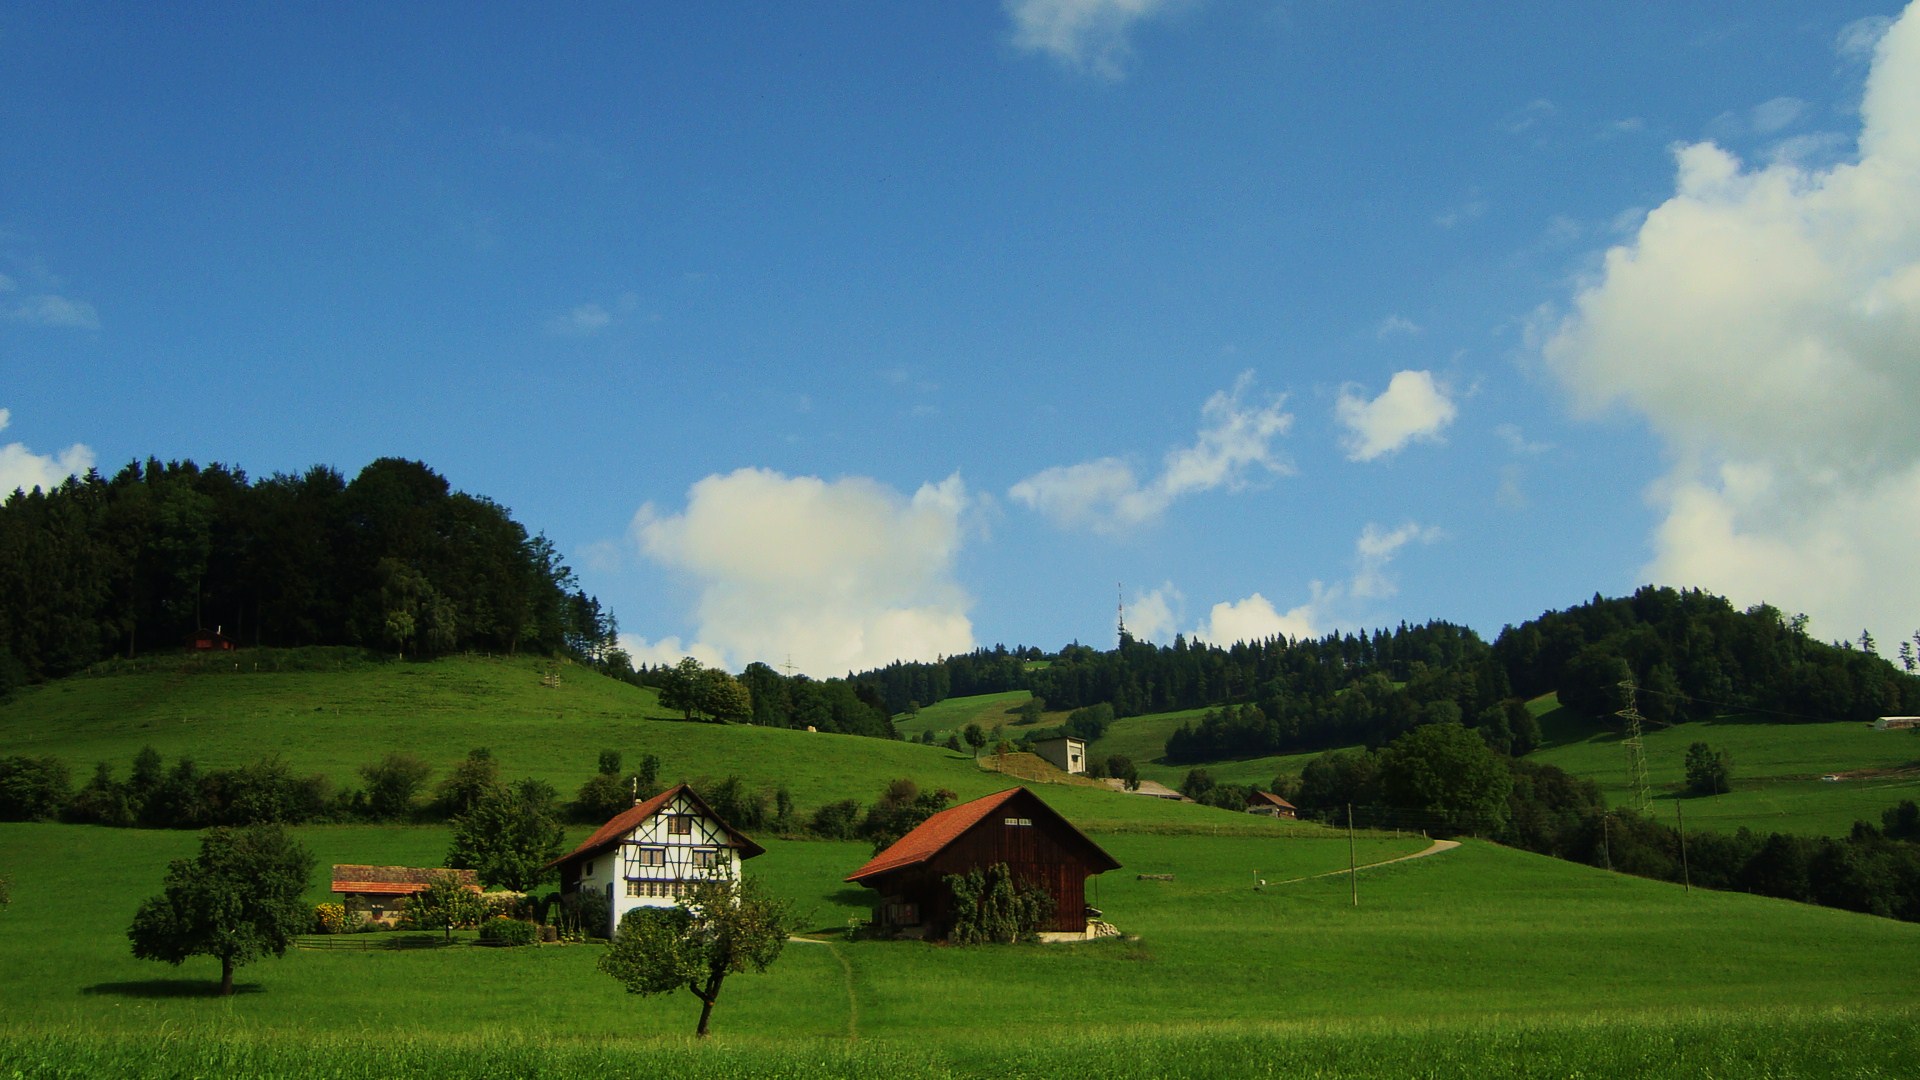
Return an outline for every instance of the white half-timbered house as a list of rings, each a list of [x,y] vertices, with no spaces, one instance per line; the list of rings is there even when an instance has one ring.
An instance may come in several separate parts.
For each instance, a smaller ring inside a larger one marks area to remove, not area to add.
[[[623,916],[636,907],[670,907],[700,881],[740,879],[742,861],[765,853],[763,848],[722,820],[684,783],[637,804],[608,821],[573,851],[550,864],[559,870],[562,894],[591,891],[606,897],[610,911],[609,937],[616,931]]]

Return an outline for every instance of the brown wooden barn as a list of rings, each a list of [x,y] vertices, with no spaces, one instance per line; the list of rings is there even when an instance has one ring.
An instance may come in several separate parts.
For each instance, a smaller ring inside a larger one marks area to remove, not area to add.
[[[1065,934],[1087,934],[1090,920],[1085,887],[1088,878],[1121,865],[1031,791],[1016,787],[944,810],[932,816],[844,880],[874,889],[880,896],[875,909],[875,923],[908,936],[945,938],[954,922],[952,893],[944,878],[1004,862],[1016,880],[1046,889],[1055,901],[1055,919],[1047,931]]]

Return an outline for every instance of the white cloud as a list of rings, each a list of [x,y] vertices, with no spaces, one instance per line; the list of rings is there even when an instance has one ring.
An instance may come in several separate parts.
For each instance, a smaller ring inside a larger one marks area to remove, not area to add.
[[[1184,603],[1184,596],[1170,581],[1145,594],[1137,594],[1126,607],[1124,617],[1129,634],[1137,640],[1169,645],[1176,631],[1177,611]]]
[[[1655,531],[1648,579],[1722,592],[1738,603],[1765,601],[1812,616],[1817,631],[1848,638],[1864,627],[1894,638],[1909,632],[1920,569],[1909,542],[1920,530],[1920,342],[1920,6],[1911,6],[1876,42],[1862,107],[1857,160],[1818,169],[1780,159],[1752,168],[1711,142],[1679,147],[1675,195],[1648,214],[1632,241],[1607,251],[1601,273],[1578,292],[1571,311],[1551,326],[1542,354],[1584,413],[1621,405],[1641,415],[1669,446],[1675,467],[1649,494],[1666,518]]]
[[[1397,314],[1389,314],[1376,328],[1376,337],[1383,339],[1397,335],[1414,336],[1422,333],[1422,328],[1411,320]]]
[[[1051,518],[1057,526],[1115,534],[1155,521],[1179,496],[1223,488],[1233,492],[1247,486],[1246,473],[1257,467],[1271,474],[1287,474],[1291,467],[1274,452],[1270,444],[1290,428],[1293,417],[1283,410],[1284,398],[1273,395],[1255,403],[1246,400],[1252,393],[1253,373],[1240,375],[1231,391],[1215,392],[1202,407],[1203,424],[1193,445],[1166,453],[1159,476],[1143,483],[1128,463],[1111,457],[1073,465],[1051,467],[1012,486],[1009,497]]]
[[[1391,597],[1398,591],[1396,583],[1386,575],[1387,568],[1401,549],[1409,543],[1431,544],[1442,536],[1437,528],[1408,522],[1390,531],[1372,522],[1366,526],[1356,544],[1356,572],[1349,586],[1350,595],[1358,599],[1376,600]]]
[[[1754,131],[1761,134],[1770,134],[1778,132],[1798,122],[1810,110],[1808,104],[1800,99],[1782,96],[1771,99],[1753,108],[1750,113],[1749,122]]]
[[[1393,376],[1386,391],[1370,401],[1355,395],[1350,388],[1343,389],[1336,404],[1336,417],[1350,432],[1343,440],[1350,461],[1369,461],[1396,451],[1415,440],[1437,441],[1441,431],[1454,420],[1457,410],[1446,391],[1427,371],[1400,371]]]
[[[37,487],[43,490],[52,490],[70,476],[83,475],[96,464],[93,452],[87,445],[76,443],[55,454],[35,454],[21,442],[0,445],[0,502],[17,490],[31,491]],[[0,431],[4,431],[11,423],[11,411],[0,407]]]
[[[1511,111],[1502,118],[1500,126],[1510,134],[1521,134],[1537,126],[1554,116],[1558,110],[1554,103],[1544,98],[1537,98]]]
[[[1893,23],[1893,18],[1882,15],[1861,17],[1849,23],[1840,30],[1835,40],[1835,50],[1843,57],[1860,60],[1871,60],[1879,43]]]
[[[1510,423],[1502,423],[1495,428],[1495,433],[1514,453],[1532,456],[1547,453],[1555,448],[1553,443],[1529,440],[1518,425]]]
[[[21,297],[0,314],[0,318],[8,321],[55,328],[100,329],[100,323],[97,311],[92,304],[49,293],[40,293]]]
[[[1257,592],[1239,601],[1218,603],[1213,606],[1207,623],[1195,631],[1194,638],[1225,646],[1243,641],[1252,642],[1278,637],[1311,638],[1320,636],[1315,624],[1314,604],[1310,603],[1298,606],[1284,613],[1278,612],[1264,596]]]
[[[704,666],[730,670],[725,656],[717,648],[701,643],[683,644],[679,637],[672,636],[656,641],[622,634],[618,640],[619,647],[628,653],[631,663],[637,668],[643,666],[672,667],[685,657],[692,656]]]
[[[642,551],[659,564],[688,574],[699,583],[697,646],[731,658],[735,667],[757,660],[777,665],[790,661],[807,674],[825,677],[884,665],[896,659],[929,659],[974,648],[968,598],[952,579],[953,563],[963,543],[963,517],[973,503],[958,475],[920,488],[910,499],[866,477],[827,481],[755,468],[703,478],[690,489],[685,512],[664,516],[648,504],[636,514],[632,530]],[[683,648],[672,639],[647,648]]]
[[[1132,53],[1130,34],[1136,24],[1173,6],[1168,0],[1005,0],[1005,10],[1013,22],[1012,43],[1018,48],[1047,54],[1070,69],[1110,80],[1122,78]]]

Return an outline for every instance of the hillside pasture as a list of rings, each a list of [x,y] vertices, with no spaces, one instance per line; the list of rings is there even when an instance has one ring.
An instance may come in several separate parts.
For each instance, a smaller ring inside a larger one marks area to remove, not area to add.
[[[1903,800],[1920,800],[1920,737],[1909,731],[1876,732],[1867,724],[1781,722],[1755,716],[1736,715],[1663,727],[1648,724],[1642,738],[1656,815],[1673,822],[1678,803],[1688,826],[1730,833],[1744,826],[1760,833],[1781,832],[1809,835],[1844,835],[1858,819],[1878,825],[1883,811]],[[1541,701],[1544,744],[1531,758],[1598,782],[1611,805],[1631,804],[1623,733],[1616,727],[1604,729],[1564,709],[1552,698]],[[1716,796],[1693,796],[1686,793],[1685,754],[1693,742],[1702,742],[1731,756],[1733,791]]]
[[[691,997],[636,998],[593,969],[597,945],[295,953],[240,969],[241,993],[225,1001],[203,997],[217,965],[198,959],[179,969],[131,959],[123,932],[137,901],[156,890],[167,860],[193,851],[193,835],[15,823],[0,828],[14,887],[0,958],[14,988],[0,1031],[0,1067],[58,1076],[61,1062],[143,1074],[186,1046],[202,1056],[192,1072],[275,1059],[288,1074],[354,1067],[353,1045],[455,1065],[492,1046],[513,1059],[571,1063],[601,1055],[667,1063],[692,1076],[738,1071],[869,1075],[896,1063],[905,1075],[1051,1075],[1096,1061],[1110,1075],[1270,1074],[1276,1061],[1322,1075],[1562,1075],[1595,1065],[1566,1055],[1583,1046],[1646,1075],[1736,1075],[1828,1075],[1818,1061],[1774,1053],[1783,1030],[1883,1076],[1914,1060],[1916,1034],[1902,1018],[1920,983],[1908,959],[1920,942],[1920,926],[1735,894],[1694,892],[1482,844],[1360,873],[1358,907],[1343,873],[1348,853],[1344,837],[1203,837],[1101,832],[1094,837],[1126,866],[1097,879],[1098,906],[1136,939],[1067,946],[958,948],[840,938],[792,943],[770,973],[729,980],[709,1046],[687,1042],[695,1011]],[[773,842],[752,867],[822,930],[865,916],[870,895],[839,880],[869,854],[864,844]],[[414,860],[442,847],[442,830],[333,827],[297,831],[323,858]],[[1425,841],[1374,836],[1359,841],[1362,862],[1414,851]],[[150,1060],[129,1049],[156,1030],[169,1033]],[[1139,881],[1139,873],[1172,873],[1173,881]]]
[[[903,739],[916,739],[924,732],[932,732],[936,742],[944,743],[949,735],[958,735],[971,723],[977,723],[990,734],[996,726],[1007,728],[1009,737],[1016,737],[1019,731],[1017,710],[1033,697],[1031,692],[1022,690],[947,699],[935,704],[921,707],[917,714],[898,714],[893,718],[895,727]],[[1040,723],[1056,722],[1043,719]]]

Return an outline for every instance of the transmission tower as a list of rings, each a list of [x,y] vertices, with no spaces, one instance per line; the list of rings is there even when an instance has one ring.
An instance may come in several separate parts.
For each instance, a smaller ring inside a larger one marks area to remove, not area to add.
[[[1644,718],[1637,710],[1636,699],[1637,687],[1630,679],[1618,683],[1624,694],[1626,707],[1615,714],[1625,722],[1625,735],[1624,744],[1628,761],[1628,779],[1634,798],[1634,808],[1643,813],[1650,811],[1650,795],[1647,768],[1641,734],[1641,724]]]

